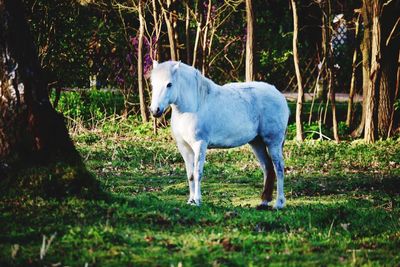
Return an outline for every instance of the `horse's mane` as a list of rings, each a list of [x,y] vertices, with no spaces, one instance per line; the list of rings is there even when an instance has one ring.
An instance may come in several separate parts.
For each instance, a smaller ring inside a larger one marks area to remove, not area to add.
[[[182,65],[178,68],[183,70],[182,74],[185,75],[190,75],[193,77],[183,77],[186,79],[190,79],[192,80],[194,75],[194,77],[196,82],[196,89],[195,87],[198,103],[198,107],[200,107],[206,100],[206,98],[210,91],[210,87],[215,83],[203,75],[202,75],[200,71],[193,67],[185,64],[179,63]]]

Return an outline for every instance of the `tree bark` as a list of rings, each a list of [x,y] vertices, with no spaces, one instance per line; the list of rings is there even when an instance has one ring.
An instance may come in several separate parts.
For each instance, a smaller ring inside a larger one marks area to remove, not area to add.
[[[320,81],[317,92],[317,98],[322,100],[323,102],[327,101],[327,75],[328,77],[327,70],[328,53],[329,41],[328,35],[329,33],[329,29],[327,25],[327,20],[328,20],[327,16],[325,12],[326,7],[324,6],[326,5],[325,1],[320,1],[320,7],[322,15],[321,18],[321,56],[320,65],[321,63],[320,72]]]
[[[170,9],[170,19],[172,23],[173,35],[174,39],[174,43],[176,56],[176,60],[180,60],[179,41],[177,26],[178,27],[177,21],[178,23],[177,17],[178,19],[178,15],[176,9],[177,8],[172,8],[172,4],[174,4],[176,1],[177,0],[172,0],[172,3],[171,3],[170,4],[169,11]],[[169,1],[171,0],[167,0],[167,2]]]
[[[203,32],[202,54],[202,74],[205,75],[206,75],[207,69],[207,51],[208,35],[209,28],[211,21],[211,15],[212,1],[210,0],[208,2],[206,19]]]
[[[365,103],[365,119],[364,140],[368,143],[373,143],[377,138],[378,105],[379,93],[379,88],[381,77],[381,43],[380,14],[382,5],[380,0],[373,0],[372,7],[372,25],[371,60],[370,79],[368,89],[366,95],[364,99]]]
[[[379,92],[378,113],[378,137],[384,139],[390,136],[389,130],[390,128],[392,117],[391,115],[394,108],[396,83],[397,77],[396,69],[397,59],[396,55],[398,54],[400,49],[399,26],[400,19],[398,15],[400,12],[400,1],[395,2],[387,2],[387,4],[383,5],[381,13],[381,21],[380,25],[381,29],[381,60],[380,64],[382,73],[381,76]]]
[[[191,65],[191,61],[190,44],[190,9],[188,1],[186,1],[186,10],[185,25],[185,29],[186,47],[186,64]]]
[[[381,73],[381,77],[379,89],[378,114],[378,120],[377,124],[378,128],[378,137],[385,139],[388,135],[389,125],[390,127],[391,109],[393,108],[394,96],[394,90],[391,89],[395,87],[392,80],[393,75],[391,75],[393,68],[394,64],[389,67],[384,63],[383,56],[381,65],[382,67]]]
[[[298,92],[296,108],[296,141],[303,141],[304,139],[303,135],[302,112],[304,96],[301,73],[300,72],[299,62],[298,47],[297,48],[298,42],[298,17],[296,4],[296,0],[291,0],[292,9],[293,15],[293,24],[294,28],[293,35],[293,56],[295,69],[297,80],[298,88]]]
[[[165,9],[161,0],[159,0],[162,8],[162,12],[164,16],[165,24],[166,22],[168,36],[170,49],[171,60],[175,61],[177,60],[176,45],[176,41],[175,37],[174,28],[171,20],[172,14],[170,10],[171,4],[171,0],[167,0],[167,12]]]
[[[364,28],[363,39],[361,46],[362,58],[363,91],[362,114],[360,123],[358,127],[352,132],[351,136],[355,138],[361,136],[364,130],[365,126],[366,107],[365,106],[368,89],[370,81],[369,77],[370,75],[370,65],[371,43],[371,4],[370,0],[363,0],[363,4],[361,12],[362,12],[362,16]]]
[[[45,161],[51,159],[54,155],[63,153],[68,158],[75,159],[79,157],[70,138],[64,122],[64,118],[53,109],[48,96],[47,82],[38,60],[36,48],[23,12],[24,8],[20,0],[2,0],[0,3],[2,7],[0,11],[2,17],[0,46],[1,52],[1,61],[5,60],[13,64],[15,69],[14,74],[23,84],[24,92],[19,92],[18,86],[19,82],[14,84],[15,93],[19,96],[18,104],[14,105],[15,99],[13,99],[12,94],[4,94],[3,92],[10,91],[9,83],[2,81],[1,102],[0,106],[3,117],[12,118],[12,120],[0,125],[2,134],[0,134],[1,141],[0,154],[1,158],[6,158],[12,153],[17,158],[29,155],[36,159]],[[3,77],[11,74],[2,66]],[[3,109],[7,105],[12,109]],[[11,127],[13,131],[5,128],[3,127]],[[25,111],[24,103],[27,106]],[[4,60],[4,55],[8,58]],[[23,135],[25,140],[21,140]],[[17,144],[20,142],[24,144]]]
[[[392,98],[395,100],[397,99],[399,94],[400,80],[400,49],[398,53],[397,70],[396,81],[394,97]],[[391,135],[393,130],[394,122],[395,109],[393,105],[391,112],[390,121],[387,138],[389,138]]]
[[[246,15],[247,27],[246,46],[246,50],[245,77],[247,82],[252,81],[254,80],[253,59],[253,42],[254,16],[252,4],[252,0],[246,0]]]
[[[198,2],[197,0],[196,5],[196,13],[195,11],[197,27],[196,31],[196,35],[193,49],[193,53],[192,66],[195,67],[196,67],[197,56],[198,48],[200,40],[201,29],[202,19],[201,13],[199,9],[200,9]]]
[[[337,116],[336,107],[335,92],[334,79],[333,68],[329,68],[328,70],[329,80],[329,96],[331,103],[332,119],[333,129],[333,133],[335,141],[338,142],[340,141],[338,133],[338,127]]]
[[[143,4],[143,0],[139,0],[138,10],[139,20],[139,24],[140,24],[139,28],[138,49],[138,63],[137,61],[138,67],[138,85],[139,97],[140,105],[141,117],[143,122],[147,122],[148,118],[146,110],[146,105],[144,93],[143,82],[143,45],[144,27]]]
[[[43,194],[55,197],[61,197],[71,193],[82,195],[95,194],[99,193],[98,184],[86,169],[79,154],[76,150],[66,127],[63,116],[55,111],[50,102],[48,95],[46,76],[39,63],[38,54],[23,11],[24,7],[21,0],[0,0],[0,131],[0,176],[7,187],[16,192],[24,192],[24,188],[35,194]],[[33,167],[35,171],[23,171]],[[3,166],[11,166],[4,170]],[[38,165],[42,168],[34,168]]]
[[[160,60],[160,51],[159,44],[160,32],[161,30],[159,24],[159,17],[160,17],[157,11],[156,0],[152,0],[152,8],[153,18],[154,28],[156,36],[156,38],[154,46],[154,50],[155,50],[152,54],[152,59],[157,61]]]

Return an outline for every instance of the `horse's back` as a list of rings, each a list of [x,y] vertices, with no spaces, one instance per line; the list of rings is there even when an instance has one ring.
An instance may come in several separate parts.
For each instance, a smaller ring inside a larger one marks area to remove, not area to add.
[[[273,109],[281,112],[283,117],[288,118],[289,112],[287,102],[283,94],[273,85],[269,84],[265,82],[239,82],[235,83],[230,83],[226,84],[221,88],[232,90],[237,92],[237,93],[246,95],[249,94],[253,96],[255,100],[257,107],[263,110],[267,108]]]
[[[241,94],[247,95],[250,94],[254,100],[252,104],[255,112],[259,113],[259,134],[266,137],[273,136],[275,137],[280,136],[284,138],[289,116],[289,109],[284,95],[273,85],[263,82],[245,82],[243,83],[230,83],[223,86],[222,88],[235,91]]]
[[[276,102],[281,103],[285,105],[287,105],[286,100],[283,95],[275,86],[265,82],[258,82],[254,81],[252,82],[241,82],[229,83],[222,86],[222,88],[229,89],[240,92],[241,93],[247,94],[248,93],[252,93],[259,97],[263,98],[266,97],[269,99],[269,102]]]

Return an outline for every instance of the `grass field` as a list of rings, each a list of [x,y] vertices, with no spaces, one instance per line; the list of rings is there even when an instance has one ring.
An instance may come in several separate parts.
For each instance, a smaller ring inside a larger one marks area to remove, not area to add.
[[[59,199],[29,195],[17,196],[0,196],[0,266],[253,266],[316,266],[337,265],[398,266],[400,262],[400,140],[391,140],[368,145],[359,141],[339,143],[309,141],[301,145],[289,140],[285,146],[287,207],[279,211],[259,211],[254,208],[258,202],[262,187],[262,174],[248,146],[230,150],[213,150],[208,152],[203,183],[203,204],[200,208],[186,205],[188,191],[183,162],[167,129],[161,130],[157,136],[152,135],[150,125],[140,125],[135,121],[110,121],[93,130],[73,129],[73,138],[89,169],[94,173],[108,197],[103,199],[88,199],[73,197]]]

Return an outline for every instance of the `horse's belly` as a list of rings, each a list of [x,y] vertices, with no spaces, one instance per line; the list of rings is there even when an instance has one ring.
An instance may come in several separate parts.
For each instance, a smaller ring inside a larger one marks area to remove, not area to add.
[[[238,147],[244,145],[248,143],[256,137],[254,136],[253,138],[237,140],[227,140],[219,141],[221,140],[210,141],[208,145],[208,148],[231,148]]]
[[[208,129],[208,139],[209,147],[222,148],[236,147],[248,143],[256,137],[259,124],[259,117],[256,112],[250,112],[250,106],[246,101],[242,100],[240,101],[236,100],[231,102],[220,105],[214,105],[214,110],[210,111],[211,116],[208,116],[208,124],[204,127]]]
[[[254,139],[257,135],[256,127],[254,126],[243,127],[243,124],[242,127],[219,127],[211,132],[208,138],[209,142],[208,148],[229,148],[241,146],[249,142]]]

